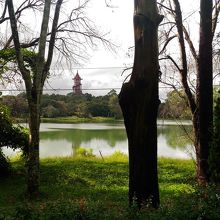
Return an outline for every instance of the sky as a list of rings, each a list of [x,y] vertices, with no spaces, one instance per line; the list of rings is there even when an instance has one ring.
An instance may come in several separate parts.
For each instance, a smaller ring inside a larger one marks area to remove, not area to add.
[[[73,85],[72,79],[78,70],[79,73],[82,79],[82,87],[84,93],[88,92],[94,95],[103,95],[108,93],[111,89],[115,89],[119,92],[126,75],[130,73],[129,71],[122,76],[123,69],[132,64],[133,59],[126,56],[129,47],[134,46],[133,33],[133,1],[123,0],[112,1],[113,8],[106,7],[104,0],[103,1],[97,0],[92,0],[87,11],[89,17],[95,22],[97,27],[104,33],[107,33],[106,38],[110,39],[116,46],[113,51],[103,47],[101,43],[96,50],[90,52],[91,57],[83,66],[79,67],[75,66],[70,70],[67,69],[58,76],[51,77],[49,81],[50,85],[55,88],[67,88],[71,89]],[[61,90],[60,93],[64,93]]]
[[[52,93],[65,94],[72,91],[73,81],[72,79],[78,71],[82,79],[82,85],[83,93],[87,92],[96,95],[103,95],[108,93],[111,89],[115,89],[119,92],[122,84],[127,73],[122,76],[121,74],[124,68],[131,65],[133,58],[129,58],[126,55],[129,47],[133,46],[133,14],[133,1],[123,0],[110,0],[112,7],[106,7],[105,0],[91,0],[86,11],[88,16],[95,24],[98,30],[103,33],[107,33],[106,38],[110,40],[115,45],[114,50],[110,50],[103,46],[100,42],[94,50],[88,49],[91,58],[79,66],[73,64],[71,67],[61,68],[55,65],[51,67],[51,75],[45,85],[45,93]],[[39,30],[41,22],[39,22],[38,15],[33,16],[33,14],[28,15],[24,14],[21,18],[26,25],[34,27],[34,30]],[[78,2],[84,2],[84,0],[79,0],[74,3],[71,0],[64,4],[63,13],[68,5],[69,4],[78,4]],[[10,36],[10,30],[9,25],[0,31]],[[14,85],[10,85],[6,89],[14,89]],[[22,0],[13,1],[15,4],[24,1]],[[18,89],[24,89],[24,86],[19,85]],[[56,62],[56,57],[54,57],[54,62]],[[4,95],[9,92],[3,92]]]
[[[97,48],[93,50],[88,50],[90,54],[90,59],[88,60],[80,66],[74,65],[70,68],[60,68],[56,65],[51,67],[51,77],[47,80],[44,93],[50,93],[65,94],[72,91],[73,82],[72,78],[76,75],[77,70],[82,79],[82,85],[83,93],[90,93],[94,95],[106,95],[112,88],[119,92],[123,82],[127,75],[131,74],[131,70],[126,71],[122,76],[124,68],[132,66],[133,61],[133,57],[127,55],[128,49],[134,45],[133,32],[133,0],[108,0],[113,7],[112,8],[106,7],[105,0],[91,0],[88,6],[87,13],[89,18],[94,21],[98,29],[103,33],[109,33],[105,36],[113,42],[116,46],[113,51],[107,49],[100,44],[99,43]],[[195,33],[199,33],[198,18],[198,13],[196,13],[191,16],[190,22],[188,26],[193,40],[196,45],[198,37]],[[179,0],[183,9],[183,17],[186,17],[196,10],[198,11],[197,1],[193,1]],[[29,16],[25,18],[25,22],[32,22],[36,28],[40,25],[39,19],[36,20]],[[166,97],[166,94],[169,89],[165,88],[160,84],[160,96],[162,99]],[[73,4],[73,2],[69,0],[69,4]],[[173,52],[177,52],[175,47]]]
[[[103,32],[108,33],[107,38],[111,39],[113,43],[117,45],[115,52],[110,51],[104,48],[100,44],[99,48],[91,53],[91,58],[82,68],[74,67],[70,70],[66,70],[58,76],[51,77],[49,80],[49,84],[47,88],[53,87],[54,88],[64,88],[71,89],[73,84],[72,79],[78,70],[79,73],[82,79],[82,87],[84,93],[88,92],[94,95],[103,95],[108,93],[111,89],[115,89],[118,93],[125,79],[131,72],[131,70],[126,71],[122,76],[123,69],[132,66],[133,60],[133,56],[127,56],[129,49],[134,46],[133,25],[133,8],[134,0],[113,0],[109,1],[113,7],[112,8],[106,7],[105,0],[91,0],[91,4],[90,4],[87,12],[89,17],[95,22],[97,27]],[[183,17],[187,17],[193,11],[197,9],[198,5],[193,1],[180,0],[182,6],[184,10]],[[164,85],[160,85],[160,98],[164,99],[170,88],[164,88]],[[194,27],[194,32],[198,22],[193,14],[191,23]],[[66,91],[55,91],[61,94],[66,93]],[[174,50],[176,53],[176,48]]]

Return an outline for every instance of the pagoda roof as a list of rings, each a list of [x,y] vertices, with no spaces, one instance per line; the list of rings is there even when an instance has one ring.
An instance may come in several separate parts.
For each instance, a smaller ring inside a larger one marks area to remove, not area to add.
[[[81,80],[83,79],[79,76],[78,71],[77,72],[74,78],[72,79],[75,80]]]

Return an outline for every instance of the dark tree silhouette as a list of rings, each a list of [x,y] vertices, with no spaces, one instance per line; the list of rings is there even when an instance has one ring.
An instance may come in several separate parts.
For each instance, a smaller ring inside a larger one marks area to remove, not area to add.
[[[129,155],[129,200],[130,204],[137,203],[139,207],[151,203],[153,207],[158,207],[159,203],[159,195],[157,169],[157,124],[156,124],[158,108],[160,102],[158,95],[158,77],[159,73],[158,54],[158,40],[157,36],[158,32],[158,26],[163,17],[158,14],[155,0],[134,0],[134,25],[135,47],[135,53],[133,69],[129,82],[123,84],[119,97],[120,104],[123,114],[128,139]]]

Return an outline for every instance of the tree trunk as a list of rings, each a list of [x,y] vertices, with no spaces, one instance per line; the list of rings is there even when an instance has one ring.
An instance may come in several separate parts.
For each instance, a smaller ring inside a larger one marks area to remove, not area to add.
[[[27,158],[27,173],[28,171],[27,180],[27,188],[28,194],[32,200],[32,198],[34,198],[38,197],[39,191],[40,174],[39,169],[39,138],[40,118],[40,99],[41,95],[39,91],[31,91],[33,92],[26,97],[28,97],[29,111],[30,109],[29,122],[30,131],[29,144],[29,150]]]
[[[25,83],[30,114],[29,121],[30,130],[29,149],[27,161],[28,175],[28,191],[30,198],[35,198],[39,193],[39,175],[40,177],[39,168],[39,138],[40,116],[40,101],[43,89],[43,85],[48,75],[52,60],[54,47],[56,36],[59,17],[61,7],[63,0],[58,0],[56,4],[53,22],[52,23],[52,27],[51,36],[49,41],[49,45],[47,59],[45,59],[46,45],[48,34],[48,29],[50,17],[51,0],[44,1],[44,9],[40,35],[37,56],[35,62],[30,64],[31,71],[26,67],[21,49],[17,26],[17,22],[14,11],[13,0],[7,0],[9,14],[13,40],[16,53],[16,59],[18,63],[18,66],[22,76]]]
[[[182,14],[179,2],[179,0],[173,0],[175,8],[175,21],[177,26],[179,42],[181,53],[182,68],[180,70],[182,84],[185,92],[187,96],[193,119],[194,139],[194,144],[196,153],[197,171],[197,179],[199,183],[204,184],[209,183],[209,172],[208,161],[211,139],[212,141],[213,113],[213,100],[212,71],[212,38],[213,34],[212,29],[212,0],[200,0],[200,34],[199,51],[199,55],[197,56],[195,49],[189,36],[185,28],[183,27]],[[187,81],[188,79],[188,68],[185,45],[184,38],[184,31],[185,33],[185,37],[195,60],[197,76],[196,102],[192,94],[189,86]]]
[[[200,0],[200,33],[199,56],[199,66],[197,86],[197,91],[198,113],[198,137],[195,137],[198,139],[197,152],[197,176],[200,183],[205,184],[209,182],[209,174],[208,161],[210,146],[212,138],[213,128],[213,85],[212,62],[212,7],[213,5],[212,0]]]
[[[158,93],[158,76],[159,72],[158,55],[158,43],[157,32],[158,26],[162,19],[162,16],[158,15],[155,0],[135,0],[134,3],[135,7],[134,20],[135,50],[135,54],[133,70],[130,81],[127,83],[123,84],[119,97],[119,101],[123,114],[128,139],[129,157],[129,204],[137,203],[139,207],[148,204],[152,204],[153,207],[158,207],[159,203],[159,195],[157,169],[157,115],[159,103],[160,103]]]

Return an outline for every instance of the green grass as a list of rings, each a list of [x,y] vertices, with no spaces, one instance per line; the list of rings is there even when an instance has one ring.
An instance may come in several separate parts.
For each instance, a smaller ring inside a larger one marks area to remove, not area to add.
[[[84,117],[71,116],[73,117],[69,116],[71,117],[65,117],[47,118],[41,118],[41,122],[46,123],[96,123],[111,122],[115,122],[118,121],[114,118],[110,117],[88,117],[82,118]],[[17,118],[14,120],[18,123],[23,123],[27,122],[27,119],[23,118]]]
[[[163,158],[159,159],[159,174],[161,205],[158,210],[154,210],[147,208],[138,211],[136,207],[128,208],[127,195],[128,197],[128,161],[126,156],[117,152],[112,156],[103,158],[87,157],[62,158],[46,159],[41,160],[41,193],[38,200],[30,202],[25,197],[25,172],[24,167],[21,161],[16,160],[12,162],[13,170],[13,175],[0,181],[0,219],[73,219],[135,219],[220,219],[220,192],[210,187],[203,189],[198,188],[195,183],[194,163],[189,160],[183,160],[167,159]]]
[[[56,123],[93,123],[110,122],[114,122],[115,120],[114,118],[108,117],[94,117],[82,118],[74,116],[72,117],[65,117],[49,118],[41,118],[41,122]]]

